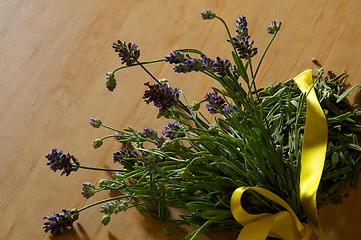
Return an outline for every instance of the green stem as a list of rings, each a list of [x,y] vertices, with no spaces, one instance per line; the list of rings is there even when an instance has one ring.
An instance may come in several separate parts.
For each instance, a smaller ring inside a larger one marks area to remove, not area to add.
[[[250,93],[252,92],[252,86],[253,86],[256,97],[259,103],[260,103],[260,99],[258,93],[255,81],[254,80],[255,77],[254,77],[252,65],[251,58],[249,59],[249,63],[252,79]]]
[[[102,127],[118,132],[120,132],[120,130],[116,129],[106,125],[102,124],[101,125]]]
[[[115,169],[102,168],[92,167],[84,166],[80,165],[76,166],[78,165],[72,165],[75,167],[81,168],[89,170],[107,171],[118,172],[125,172],[125,170]]]
[[[276,31],[273,36],[269,43],[268,44],[264,52],[263,53],[263,54],[258,65],[254,75],[252,79],[252,82],[254,82],[256,77],[261,64],[265,56],[265,55],[269,48],[276,36],[278,32],[279,31]]]
[[[137,62],[149,76],[151,76],[158,84],[162,84],[157,80],[159,79],[155,78],[155,76],[144,67],[143,64],[138,61]]]
[[[166,59],[156,59],[158,60],[154,60],[145,62],[138,62],[135,64],[123,66],[116,68],[113,72],[113,74],[119,70],[124,69],[126,68],[135,66],[148,64],[160,62],[164,61]]]
[[[225,21],[221,18],[217,16],[215,17],[218,19],[222,22],[226,29],[228,35],[230,39],[230,41],[234,51],[238,58],[239,58],[238,53],[236,50],[235,46],[233,42],[233,40],[228,27]]]

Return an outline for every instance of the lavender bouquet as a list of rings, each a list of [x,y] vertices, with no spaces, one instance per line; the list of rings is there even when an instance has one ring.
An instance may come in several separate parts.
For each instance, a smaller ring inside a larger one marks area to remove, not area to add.
[[[120,41],[113,42],[113,48],[121,59],[121,66],[106,74],[106,88],[113,93],[117,84],[115,76],[118,71],[131,67],[140,67],[149,74],[151,81],[144,84],[147,88],[142,99],[148,104],[152,104],[159,109],[158,118],[168,118],[169,123],[161,133],[149,128],[138,130],[128,127],[122,130],[110,127],[97,118],[90,118],[90,126],[97,128],[105,128],[111,131],[110,135],[94,140],[93,145],[95,149],[101,147],[106,139],[114,139],[120,143],[120,150],[112,154],[116,169],[101,169],[81,165],[76,157],[54,149],[46,157],[51,170],[67,176],[79,169],[113,171],[112,178],[102,179],[97,184],[86,182],[82,184],[82,196],[89,198],[101,191],[112,191],[114,196],[79,209],[64,209],[59,213],[45,217],[44,230],[55,235],[70,227],[86,209],[100,204],[101,223],[107,225],[113,215],[134,207],[159,219],[164,224],[164,230],[170,233],[167,222],[172,221],[178,224],[191,224],[199,227],[184,238],[193,239],[198,235],[211,229],[229,228],[238,233],[243,227],[233,218],[230,208],[230,199],[234,190],[241,186],[259,186],[276,194],[289,204],[301,222],[306,221],[306,215],[300,204],[299,191],[301,150],[306,113],[305,98],[292,79],[261,89],[256,88],[256,78],[265,55],[281,28],[281,23],[271,22],[267,29],[271,39],[256,66],[251,59],[259,52],[250,39],[246,17],[240,16],[236,21],[236,34],[232,36],[224,20],[208,9],[200,13],[204,20],[217,19],[223,24],[233,49],[231,53],[232,60],[218,58],[212,59],[197,49],[178,49],[161,59],[150,61],[140,61],[140,51],[137,45]],[[324,169],[317,195],[318,204],[341,201],[341,188],[355,186],[361,165],[360,131],[361,113],[358,105],[351,105],[344,99],[354,87],[344,90],[345,73],[336,76],[331,72],[325,74],[323,68],[315,70],[314,88],[327,119],[329,135]],[[161,62],[171,64],[176,73],[199,72],[218,82],[222,88],[214,87],[202,100],[189,103],[181,90],[173,87],[167,79],[159,79],[146,69],[146,65]],[[275,213],[283,208],[254,191],[249,191],[241,202],[248,213]],[[176,218],[171,218],[169,207],[185,210]],[[209,120],[202,114],[201,105],[214,116]]]

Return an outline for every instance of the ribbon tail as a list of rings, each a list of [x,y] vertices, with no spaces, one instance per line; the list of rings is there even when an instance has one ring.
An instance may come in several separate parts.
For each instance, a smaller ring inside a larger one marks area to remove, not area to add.
[[[269,234],[270,231],[274,220],[275,219],[275,215],[269,215],[271,216],[264,217],[255,221],[245,225],[239,235],[237,239],[238,240],[246,240],[250,239],[255,240],[265,240]]]
[[[327,148],[327,138],[328,134],[327,121],[316,95],[313,87],[312,70],[306,70],[293,79],[297,84],[299,88],[303,93],[308,94],[306,98],[307,103],[306,118],[303,140],[301,161],[300,184],[300,196],[301,204],[308,218],[307,222],[315,227],[318,231],[319,238],[326,236],[326,235],[321,228],[317,212],[316,197],[318,186],[321,179]]]

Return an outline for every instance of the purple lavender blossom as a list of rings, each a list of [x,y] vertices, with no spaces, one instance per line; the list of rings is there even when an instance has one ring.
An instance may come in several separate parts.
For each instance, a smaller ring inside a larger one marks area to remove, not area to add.
[[[109,91],[113,91],[115,89],[116,85],[116,80],[114,76],[114,73],[112,72],[107,72],[106,75],[107,75],[106,80],[106,86]]]
[[[210,20],[215,18],[216,16],[216,15],[212,10],[206,9],[202,11],[201,10],[201,15],[203,20]]]
[[[225,104],[223,107],[223,111],[228,114],[230,114],[234,112],[234,110],[232,110],[236,107],[235,106],[231,104],[229,105]]]
[[[179,51],[174,51],[169,54],[169,55],[165,56],[165,61],[175,65],[173,69],[178,73],[185,73],[195,71],[202,71],[213,68],[212,67],[214,62],[215,61],[205,56],[202,56],[202,58],[192,58],[189,54],[185,54],[185,55]]]
[[[157,132],[153,129],[147,127],[143,129],[143,133],[146,137],[151,139],[154,140],[157,138]]]
[[[193,58],[188,54],[184,54],[179,51],[174,51],[165,57],[165,61],[175,65],[173,69],[178,73],[185,73],[195,71],[202,71],[211,70],[217,73],[220,78],[224,78],[227,74],[229,76],[232,75],[230,70],[231,64],[229,60],[223,60],[219,57],[217,57],[216,61],[203,55],[202,58]],[[234,73],[238,72],[237,71],[234,65]]]
[[[132,151],[128,148],[124,148],[114,153],[113,154],[113,158],[114,162],[120,162],[125,158],[137,158],[139,157],[137,152],[134,150]]]
[[[248,30],[247,26],[248,24],[246,20],[246,17],[242,15],[236,20],[236,29],[237,27],[236,31],[238,34],[239,35],[244,36],[248,36]]]
[[[255,49],[253,46],[254,41],[249,41],[250,37],[248,34],[248,30],[247,26],[248,24],[245,16],[241,16],[236,20],[237,34],[237,35],[231,39],[226,40],[229,42],[233,42],[234,46],[238,52],[240,58],[245,59],[249,59],[256,55],[258,51],[256,47]]]
[[[183,63],[180,63],[176,64],[174,68],[175,72],[180,73],[185,73],[194,71],[198,71],[203,70],[203,63],[202,59],[198,58],[192,58],[187,54],[186,53]]]
[[[63,154],[63,151],[57,152],[57,148],[53,148],[51,154],[45,155],[48,160],[47,165],[50,165],[50,169],[54,171],[55,172],[58,170],[62,170],[61,175],[66,174],[67,177],[71,172],[75,171],[74,172],[78,170],[79,163],[76,158],[68,153],[67,155]]]
[[[281,22],[276,23],[275,21],[272,21],[269,25],[267,29],[269,34],[274,34],[280,30],[281,26]]]
[[[206,105],[207,110],[211,113],[214,114],[219,112],[219,109],[222,109],[224,104],[225,104],[225,100],[220,96],[218,96],[218,92],[217,92],[213,90],[213,92],[207,93],[204,98],[208,101]]]
[[[89,122],[91,126],[93,126],[95,128],[99,128],[101,126],[102,122],[100,119],[96,118],[90,118]]]
[[[159,111],[160,115],[164,115],[168,108],[175,106],[179,98],[179,89],[175,88],[175,89],[170,88],[167,83],[156,84],[152,85],[148,82],[144,84],[144,85],[148,86],[149,90],[146,90],[143,97],[144,101],[148,104],[152,102],[153,102],[155,107],[159,108]]]
[[[122,64],[131,65],[135,62],[137,62],[139,57],[140,57],[140,50],[137,49],[138,46],[134,44],[130,43],[123,42],[119,40],[118,41],[113,43],[113,47],[115,50],[116,53],[117,51],[120,58],[121,56]]]
[[[239,54],[240,58],[245,59],[249,59],[256,55],[258,52],[257,48],[254,48],[253,45],[254,41],[249,41],[250,36],[245,36],[237,35],[237,36],[232,38],[233,43]]]
[[[51,231],[51,235],[56,235],[60,233],[69,227],[72,227],[74,222],[78,219],[79,215],[78,211],[75,209],[68,210],[63,208],[62,213],[55,213],[54,215],[48,216],[44,216],[43,219],[47,219],[48,221],[44,223],[43,229],[44,227],[45,231],[46,232]]]
[[[165,62],[169,62],[170,64],[174,64],[183,63],[184,61],[184,56],[185,58],[184,54],[179,51],[174,51],[169,54],[170,55],[165,56]]]
[[[203,56],[202,59],[202,70],[212,69],[210,68],[212,68],[214,64],[214,60],[205,56]]]
[[[92,197],[95,193],[95,187],[92,183],[88,182],[84,182],[82,185],[82,190],[83,190],[81,194],[86,198],[88,199],[88,198]]]
[[[162,135],[161,137],[158,137],[154,140],[158,143],[156,143],[157,148],[161,149],[166,140]]]
[[[167,137],[172,140],[178,137],[185,137],[185,133],[180,131],[182,128],[181,124],[177,121],[173,122],[175,123],[169,122],[167,127],[166,125],[164,132],[163,130],[161,133]]]
[[[222,60],[219,56],[218,58],[217,56],[216,61],[213,65],[212,69],[222,80],[226,75],[231,76],[232,74],[230,70],[231,64],[229,60]]]
[[[138,160],[139,156],[137,152],[135,150],[131,151],[128,147],[121,149],[120,150],[113,153],[113,158],[114,162],[118,162],[122,164],[125,169],[129,170],[133,170],[135,165],[139,163]]]

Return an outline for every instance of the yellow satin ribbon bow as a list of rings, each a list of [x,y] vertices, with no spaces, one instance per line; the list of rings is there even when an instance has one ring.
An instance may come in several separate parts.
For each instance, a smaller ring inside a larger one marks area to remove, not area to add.
[[[327,240],[327,235],[321,228],[318,216],[316,202],[316,193],[321,177],[323,169],[327,146],[327,139],[328,131],[326,118],[320,105],[315,92],[312,87],[313,83],[312,74],[312,70],[306,70],[294,78],[300,90],[308,96],[306,98],[307,106],[305,128],[304,132],[301,159],[300,186],[300,198],[302,206],[307,216],[307,223],[301,223],[292,209],[285,201],[273,193],[265,189],[258,187],[241,187],[235,190],[231,198],[231,210],[234,217],[238,222],[244,226],[238,237],[238,240],[264,240],[269,236],[278,237],[285,240]],[[241,198],[243,193],[248,190],[252,190],[275,202],[284,207],[288,211],[282,211],[275,214],[266,213],[256,214],[250,214],[244,210],[241,204]]]

